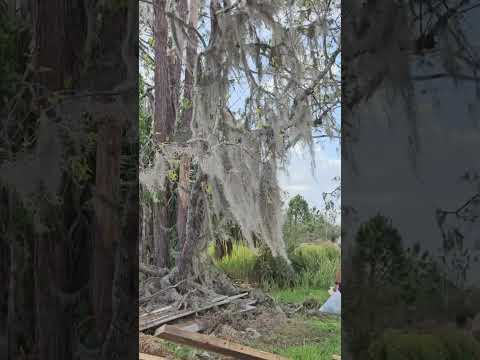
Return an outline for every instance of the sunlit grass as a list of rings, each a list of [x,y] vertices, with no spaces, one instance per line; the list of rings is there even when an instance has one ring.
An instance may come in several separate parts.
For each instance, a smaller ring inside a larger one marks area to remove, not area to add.
[[[307,300],[313,300],[321,304],[327,300],[329,296],[327,289],[301,288],[289,288],[285,289],[272,290],[270,293],[273,298],[277,301],[283,303],[299,304],[304,302]]]
[[[215,265],[225,272],[230,278],[237,280],[250,281],[253,277],[254,271],[254,267],[257,256],[250,248],[242,244],[235,243],[231,254],[220,259],[214,259],[214,246],[212,243],[208,248],[208,252],[214,260]]]

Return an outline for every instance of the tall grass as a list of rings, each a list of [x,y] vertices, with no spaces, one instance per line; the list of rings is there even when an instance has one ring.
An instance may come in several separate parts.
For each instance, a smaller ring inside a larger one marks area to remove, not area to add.
[[[323,288],[327,288],[333,284],[335,280],[335,274],[340,265],[340,249],[332,243],[324,242],[326,243],[313,243],[303,244],[294,249],[290,257],[297,274],[296,280],[297,286],[304,287]]]
[[[303,244],[297,247],[291,252],[290,257],[295,273],[293,281],[293,286],[309,289],[325,289],[333,285],[335,278],[335,274],[340,265],[340,249],[332,243],[324,242],[326,243],[313,243]],[[259,268],[271,265],[261,263],[259,267],[259,262],[266,260],[260,257],[253,251],[244,245],[239,243],[234,243],[232,254],[221,259],[214,259],[215,264],[229,276],[233,279],[241,281],[254,281],[259,279]],[[262,279],[261,286],[268,289],[281,288],[281,284],[277,284],[274,278]],[[208,250],[210,255],[213,257],[214,251],[213,243]]]
[[[244,245],[239,243],[234,243],[232,252],[231,254],[220,259],[215,259],[214,256],[214,245],[212,244],[208,247],[208,252],[214,259],[215,264],[231,278],[240,281],[251,281],[254,277],[254,267],[256,262],[257,256],[251,249]]]

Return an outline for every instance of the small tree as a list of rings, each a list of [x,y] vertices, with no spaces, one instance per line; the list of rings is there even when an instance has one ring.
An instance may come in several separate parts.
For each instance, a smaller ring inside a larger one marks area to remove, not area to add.
[[[306,200],[300,195],[297,195],[289,201],[287,213],[287,221],[288,223],[296,225],[300,223],[304,223],[308,221],[311,217],[310,209]]]

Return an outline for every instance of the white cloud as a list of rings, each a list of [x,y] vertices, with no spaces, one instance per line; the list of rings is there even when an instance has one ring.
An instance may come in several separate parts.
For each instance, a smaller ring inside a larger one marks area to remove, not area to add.
[[[331,191],[337,187],[338,183],[334,181],[334,177],[339,177],[341,173],[341,163],[339,157],[335,158],[335,153],[323,148],[318,145],[314,146],[316,166],[313,170],[311,164],[311,159],[308,148],[297,146],[291,150],[290,159],[286,171],[279,171],[279,182],[281,189],[287,193],[284,199],[286,202],[295,195],[302,195],[310,205],[322,209],[324,208],[322,193]]]

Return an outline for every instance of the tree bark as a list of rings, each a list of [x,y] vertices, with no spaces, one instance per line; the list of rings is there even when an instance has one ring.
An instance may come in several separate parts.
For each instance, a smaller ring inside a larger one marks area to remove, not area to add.
[[[165,13],[165,0],[156,0],[154,3],[154,13],[155,17],[154,24],[155,44],[154,42],[155,61],[154,84],[155,93],[154,114],[154,138],[157,145],[162,143],[169,142],[173,133],[175,122],[175,110],[172,93],[170,85],[169,63],[167,55],[168,43],[168,25]]]
[[[186,63],[184,77],[184,93],[183,97],[187,105],[180,119],[180,123],[177,129],[177,141],[182,142],[186,142],[191,136],[191,124],[193,111],[192,106],[192,94],[194,77],[193,76],[197,55],[197,51],[198,41],[197,36],[193,30],[189,29],[189,37],[191,41],[187,43],[186,54]],[[183,154],[180,159],[179,176],[177,200],[177,222],[178,249],[181,250],[185,242],[190,182],[191,159],[189,155]],[[198,2],[194,1],[190,1],[189,18],[188,24],[192,27],[196,27],[198,20]]]
[[[176,223],[177,229],[178,244],[177,248],[180,250],[182,249],[185,242],[186,234],[186,227],[188,210],[189,200],[190,178],[191,159],[189,155],[183,154],[180,159],[179,177],[178,181],[177,198],[177,219]]]
[[[152,206],[153,212],[153,237],[154,241],[153,262],[156,266],[163,268],[168,267],[170,254],[169,249],[170,244],[169,240],[168,225],[168,210],[165,202],[160,199],[160,201],[154,201]],[[159,196],[162,198],[167,196],[167,190]]]
[[[141,198],[140,202],[141,212],[141,226],[139,246],[139,258],[141,263],[148,264],[152,264],[153,233],[153,218],[152,213],[153,209],[153,205],[152,201],[144,187],[140,187]]]
[[[171,81],[173,76],[171,73],[172,67],[168,57],[168,24],[165,12],[166,0],[156,0],[154,3],[154,29],[155,41],[154,45],[155,59],[154,84],[155,93],[154,114],[154,142],[157,147],[163,143],[170,142],[174,131],[175,119],[175,108],[174,101],[175,97],[171,87]],[[166,204],[169,197],[169,190],[159,194],[159,201],[155,201],[153,205],[153,226],[154,264],[159,267],[164,267],[168,266],[169,258],[169,238],[168,230],[169,226],[168,215]]]
[[[205,228],[204,225],[206,215],[207,207],[208,206],[203,188],[207,180],[207,174],[199,174],[194,184],[190,195],[186,229],[186,239],[180,255],[177,260],[178,279],[183,279],[187,277],[194,271],[195,257],[199,254],[199,250],[202,246],[202,242],[206,242],[207,239],[204,233]]]
[[[62,236],[54,229],[50,229],[47,233],[35,235],[34,262],[35,323],[35,341],[37,349],[36,358],[41,360],[54,359],[67,359],[72,357],[71,341],[69,327],[71,323],[68,313],[55,292],[55,287],[64,288],[65,268],[64,258],[66,245]],[[68,43],[67,32],[67,25],[71,15],[69,6],[66,2],[59,0],[47,3],[39,0],[32,2],[33,22],[34,66],[38,69],[45,70],[37,74],[37,80],[44,90],[54,91],[64,88],[67,80],[72,72],[71,44]],[[51,208],[47,206],[43,209],[44,215],[43,219],[49,226],[57,220],[50,213]],[[51,22],[47,19],[56,19]]]
[[[95,204],[96,226],[96,234],[94,248],[94,263],[93,280],[94,310],[97,336],[101,339],[104,337],[112,319],[112,298],[114,267],[115,242],[119,241],[121,235],[119,211],[120,185],[121,126],[114,119],[106,118],[104,123],[100,125],[99,140],[97,144],[96,167],[96,195]]]

